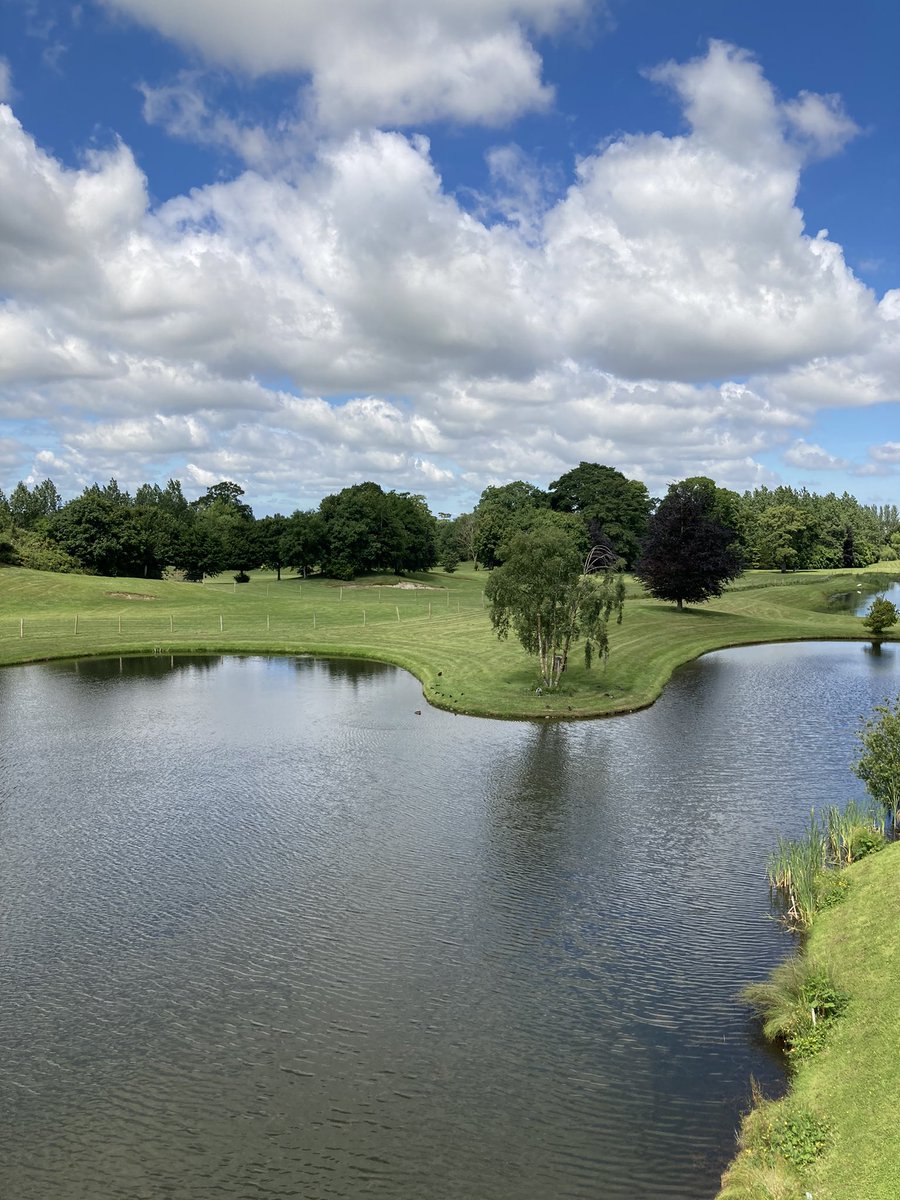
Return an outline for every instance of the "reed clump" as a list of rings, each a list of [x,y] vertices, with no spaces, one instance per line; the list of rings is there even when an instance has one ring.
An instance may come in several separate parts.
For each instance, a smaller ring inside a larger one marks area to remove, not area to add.
[[[846,893],[849,882],[840,869],[882,848],[886,842],[883,812],[874,805],[851,800],[842,808],[832,804],[820,817],[812,809],[806,832],[797,839],[778,838],[776,849],[768,858],[767,872],[775,904],[788,928],[799,931],[808,930],[816,912],[838,903]]]

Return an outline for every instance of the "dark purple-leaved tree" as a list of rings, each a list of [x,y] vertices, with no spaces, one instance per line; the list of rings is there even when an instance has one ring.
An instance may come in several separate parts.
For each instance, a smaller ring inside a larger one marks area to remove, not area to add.
[[[710,479],[698,477],[672,484],[650,519],[648,530],[634,573],[655,598],[676,602],[679,609],[687,604],[703,602],[721,594],[725,585],[742,573],[743,563],[735,529],[727,523],[725,497]]]

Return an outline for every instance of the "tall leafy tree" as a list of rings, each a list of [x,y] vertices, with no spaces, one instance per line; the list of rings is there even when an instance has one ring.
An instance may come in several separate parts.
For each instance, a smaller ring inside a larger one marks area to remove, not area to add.
[[[500,547],[509,542],[515,533],[524,527],[527,517],[536,510],[549,508],[549,495],[536,486],[520,479],[504,485],[487,487],[483,492],[473,514],[476,530],[474,550],[476,561],[480,561],[489,569],[495,567],[502,559]]]
[[[280,543],[280,552],[283,564],[300,572],[305,578],[310,571],[321,562],[326,547],[326,530],[324,520],[319,512],[297,510],[287,519]]]
[[[252,519],[253,515],[251,506],[240,499],[245,493],[243,488],[231,481],[222,481],[207,488],[206,493],[193,502],[192,506],[200,511],[209,511],[230,512],[248,519]]]
[[[179,481],[170,479],[164,488],[156,484],[142,484],[134,495],[133,507],[135,519],[142,529],[145,542],[155,562],[164,565],[174,564],[183,530],[196,519],[196,514],[183,495]]]
[[[242,574],[248,569],[257,565],[258,560],[254,518],[251,506],[240,498],[245,494],[243,488],[231,481],[222,481],[207,488],[206,493],[192,503],[191,507],[197,517],[195,524],[201,528],[205,526],[209,532],[208,545],[221,547],[221,570],[232,570]]]
[[[474,513],[462,513],[452,522],[454,539],[458,556],[460,560],[471,560],[478,570],[478,538],[477,519]]]
[[[319,510],[325,526],[325,545],[322,562],[324,572],[336,578],[350,579],[357,574],[384,569],[398,572],[429,569],[436,561],[435,522],[422,497],[404,493],[386,492],[374,481],[353,485],[323,499]]]
[[[61,508],[61,498],[52,480],[42,481],[31,489],[22,481],[19,481],[11,493],[8,502],[10,516],[14,525],[22,529],[34,529],[38,523],[50,518]]]
[[[228,561],[223,541],[215,522],[199,518],[185,524],[180,528],[172,559],[172,565],[183,572],[186,580],[190,582],[202,582],[204,577],[217,575],[227,568]]]
[[[648,532],[634,572],[654,598],[675,602],[680,610],[684,603],[699,603],[720,595],[725,585],[740,574],[743,566],[735,530],[716,520],[715,484],[702,477],[670,485],[667,494],[650,518]]]
[[[591,531],[593,539],[599,544],[601,539],[611,544],[629,567],[635,561],[645,534],[652,505],[646,486],[638,480],[630,480],[621,472],[609,466],[584,461],[549,485],[550,503],[555,510],[580,514]]]
[[[282,569],[286,564],[282,548],[282,540],[288,525],[288,519],[281,514],[277,514],[258,519],[255,526],[256,556],[261,566],[269,570],[275,570],[280,582]]]
[[[811,517],[798,506],[791,504],[779,504],[767,508],[760,516],[756,526],[755,549],[755,560],[759,567],[779,570],[784,572],[805,566],[809,563],[816,534]]]
[[[144,529],[130,506],[118,496],[108,494],[107,490],[94,485],[64,506],[51,520],[49,528],[50,536],[70,555],[76,559],[89,571],[108,576],[131,575],[159,575],[161,565],[154,557]]]
[[[485,587],[492,625],[501,639],[507,638],[511,629],[525,650],[538,658],[542,686],[549,690],[557,689],[573,643],[583,636],[605,658],[608,652],[608,621],[614,611],[621,622],[624,600],[624,583],[613,562],[603,571],[588,572],[575,538],[547,525],[539,525],[528,531],[516,533],[504,551],[504,562],[493,571]]]

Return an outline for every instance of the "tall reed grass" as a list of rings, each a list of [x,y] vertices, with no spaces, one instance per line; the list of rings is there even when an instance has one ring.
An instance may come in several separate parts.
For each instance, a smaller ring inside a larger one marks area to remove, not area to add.
[[[817,910],[834,903],[845,890],[831,873],[882,847],[885,843],[884,814],[880,809],[851,800],[842,809],[835,805],[829,806],[821,817],[811,810],[807,829],[799,839],[785,839],[779,836],[776,849],[769,857],[767,871],[774,900],[786,924],[795,931],[808,929]]]

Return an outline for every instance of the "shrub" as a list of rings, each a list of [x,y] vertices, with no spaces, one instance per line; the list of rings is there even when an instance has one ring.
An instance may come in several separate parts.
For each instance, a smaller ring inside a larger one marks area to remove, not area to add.
[[[79,561],[70,555],[55,542],[37,532],[21,530],[16,530],[13,542],[14,565],[36,570],[64,573],[88,573]]]
[[[807,957],[792,957],[775,968],[767,981],[749,985],[740,994],[762,1019],[762,1032],[768,1040],[781,1042],[790,1062],[795,1064],[817,1052],[822,1046],[830,1022],[844,1010],[848,999],[835,984],[830,965]]]
[[[864,627],[874,637],[879,637],[898,621],[898,612],[894,604],[882,595],[874,598],[862,621]]]

